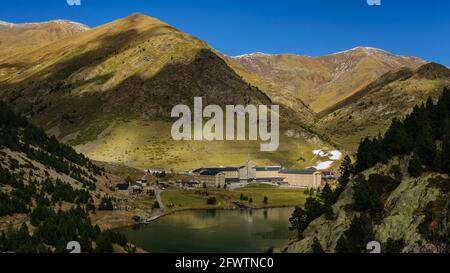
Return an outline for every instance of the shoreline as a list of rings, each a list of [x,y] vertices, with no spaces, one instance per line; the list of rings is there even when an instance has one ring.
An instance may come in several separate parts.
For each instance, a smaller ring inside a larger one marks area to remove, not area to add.
[[[121,233],[121,232],[135,228],[140,228],[145,226],[164,217],[183,212],[188,211],[211,210],[229,211],[248,210],[261,210],[270,209],[295,208],[298,206],[292,205],[273,205],[275,206],[259,207],[235,207],[231,208],[229,207],[197,208],[186,208],[178,209],[166,212],[156,216],[150,218],[154,218],[148,222],[144,222],[131,224],[118,227],[111,229],[113,231]],[[140,252],[138,253],[152,253],[133,243],[133,244]],[[293,240],[289,238],[283,246],[290,244]],[[273,248],[272,251],[275,251],[279,248]]]
[[[127,225],[125,225],[111,229],[113,231],[120,231],[122,230],[140,226],[144,226],[164,217],[175,214],[176,213],[187,211],[210,210],[220,210],[224,211],[241,210],[256,210],[271,209],[290,208],[294,208],[298,206],[292,205],[274,205],[276,206],[258,207],[239,207],[229,208],[225,207],[199,208],[184,208],[171,211],[160,214],[161,215],[156,215],[150,218],[155,218],[147,222],[139,222]]]

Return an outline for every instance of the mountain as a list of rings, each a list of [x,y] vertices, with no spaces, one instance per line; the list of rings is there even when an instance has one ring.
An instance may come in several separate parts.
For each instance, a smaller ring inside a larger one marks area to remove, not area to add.
[[[14,55],[0,62],[0,97],[17,111],[26,115],[34,122],[62,141],[76,147],[77,150],[96,160],[127,164],[138,168],[159,167],[185,169],[207,165],[220,166],[245,162],[250,155],[255,162],[262,164],[309,165],[308,159],[313,157],[313,153],[301,154],[316,148],[321,148],[325,145],[311,129],[316,116],[298,100],[296,112],[281,104],[283,132],[280,151],[272,154],[259,152],[259,143],[246,141],[234,142],[177,142],[172,140],[170,132],[172,121],[170,114],[172,107],[179,104],[193,105],[193,96],[202,96],[205,104],[232,105],[245,104],[272,104],[272,98],[244,80],[231,68],[220,54],[202,41],[156,19],[139,14],[133,15],[49,44],[22,55]]]
[[[293,98],[302,100],[315,112],[320,112],[347,98],[384,74],[392,70],[404,67],[414,69],[427,62],[414,57],[398,56],[380,49],[365,47],[358,47],[350,50],[320,57],[301,56],[289,54],[272,55],[259,53],[227,58],[231,66],[245,79],[265,92],[276,100],[289,101]]]
[[[82,32],[89,30],[88,26],[74,22],[63,20],[53,20],[53,21],[38,23],[31,23],[17,24],[0,21],[0,59],[16,54],[22,54],[26,51],[39,48],[61,39],[67,38]]]
[[[109,187],[111,174],[106,173],[104,169],[97,166],[83,155],[77,153],[70,147],[60,143],[53,137],[48,137],[42,130],[31,124],[24,118],[15,114],[8,106],[0,102],[0,252],[38,253],[57,252],[67,252],[66,244],[71,241],[79,241],[83,252],[112,252],[114,243],[126,248],[127,241],[123,236],[111,231],[102,231],[100,227],[101,223],[92,221],[96,215],[105,215],[103,210],[113,210],[111,197],[114,193]]]
[[[429,96],[436,100],[442,92],[444,88],[450,86],[450,70],[444,66],[434,63],[430,63],[421,66],[417,69],[401,68],[388,72],[368,85],[342,101],[330,107],[319,114],[321,118],[317,125],[318,130],[322,131],[342,147],[347,150],[354,151],[362,138],[369,136],[376,136],[385,132],[390,125],[393,118],[402,118],[411,111],[417,105],[423,104]]]
[[[383,253],[433,253],[437,252],[446,253],[450,252],[450,101],[450,89],[445,89],[434,103],[430,96],[425,106],[416,106],[412,112],[403,119],[394,121],[384,136],[373,138],[366,138],[359,146],[354,165],[348,156],[343,162],[341,169],[341,176],[334,187],[327,185],[319,195],[310,197],[303,208],[296,209],[291,220],[293,227],[298,231],[299,240],[288,245],[284,250],[288,252],[334,252],[355,253],[368,252],[367,246],[369,242],[378,241]],[[436,75],[427,68],[419,70],[432,78]]]

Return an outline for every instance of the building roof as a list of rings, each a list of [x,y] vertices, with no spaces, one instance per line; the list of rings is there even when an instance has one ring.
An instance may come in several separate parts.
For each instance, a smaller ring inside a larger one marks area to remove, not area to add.
[[[238,183],[242,181],[238,178],[226,178],[225,181],[227,183]]]
[[[280,171],[281,169],[281,167],[279,166],[268,166],[264,167],[258,166],[256,167],[256,171]]]
[[[117,184],[116,187],[118,190],[128,190],[129,188],[129,184],[127,183],[120,183],[122,184]]]
[[[287,174],[314,174],[318,170],[314,168],[309,168],[307,169],[301,169],[303,170],[297,169],[293,169],[281,170],[280,173]]]
[[[197,172],[202,173],[205,171],[217,172],[235,172],[239,170],[239,168],[235,167],[226,167],[222,168],[202,168],[194,170],[193,172]]]
[[[203,170],[205,171],[201,171],[200,174],[200,175],[209,176],[214,176],[218,174],[223,173],[223,171],[217,170]]]

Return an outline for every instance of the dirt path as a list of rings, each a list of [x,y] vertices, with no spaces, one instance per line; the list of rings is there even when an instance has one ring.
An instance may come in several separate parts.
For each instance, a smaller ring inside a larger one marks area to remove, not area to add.
[[[155,191],[155,195],[156,199],[159,204],[161,212],[164,213],[165,208],[162,200],[161,195],[162,190],[157,186],[156,185]]]

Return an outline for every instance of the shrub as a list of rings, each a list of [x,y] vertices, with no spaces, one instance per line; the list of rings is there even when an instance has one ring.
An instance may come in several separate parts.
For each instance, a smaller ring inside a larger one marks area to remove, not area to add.
[[[218,202],[217,201],[216,197],[209,197],[206,202],[208,205],[214,205]]]
[[[158,200],[157,202],[156,200],[152,206],[152,209],[159,209],[160,207]]]

